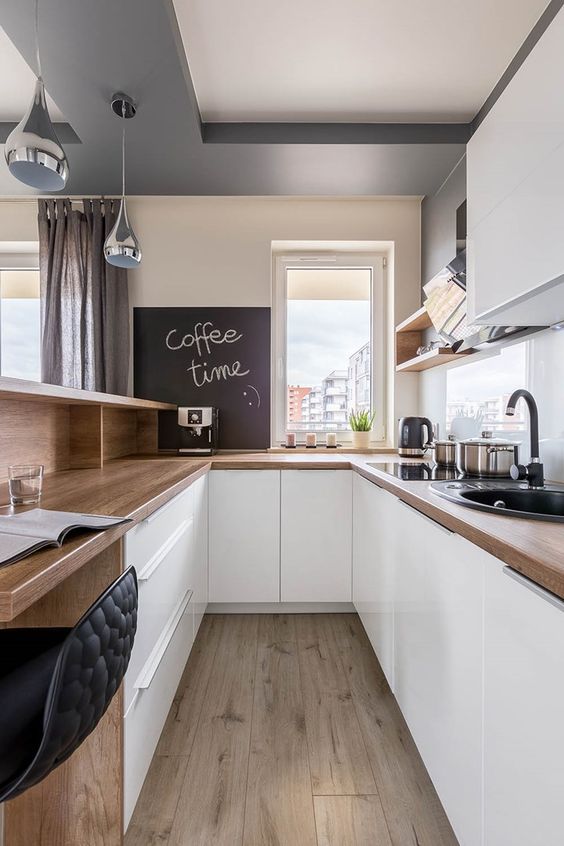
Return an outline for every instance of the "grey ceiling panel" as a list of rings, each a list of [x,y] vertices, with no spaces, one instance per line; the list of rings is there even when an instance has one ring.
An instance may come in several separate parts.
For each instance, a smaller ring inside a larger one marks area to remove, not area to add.
[[[302,130],[306,135],[281,142],[264,130],[262,140],[256,127],[245,132],[254,133],[254,141],[226,134],[214,143],[203,143],[200,115],[169,0],[53,0],[40,4],[40,36],[46,86],[82,143],[70,144],[66,150],[72,171],[66,194],[115,194],[120,192],[120,123],[108,106],[113,91],[123,90],[139,101],[137,116],[127,124],[129,194],[192,195],[333,195],[426,194],[434,191],[464,153],[465,128],[455,124],[446,129],[422,129],[382,128],[377,138],[360,142],[344,128],[328,142],[318,129]],[[33,0],[5,0],[0,6],[0,23],[29,64],[33,66]],[[5,194],[33,194],[0,168],[0,193]],[[219,130],[204,126],[204,133],[224,132]],[[372,126],[360,132],[376,132]]]

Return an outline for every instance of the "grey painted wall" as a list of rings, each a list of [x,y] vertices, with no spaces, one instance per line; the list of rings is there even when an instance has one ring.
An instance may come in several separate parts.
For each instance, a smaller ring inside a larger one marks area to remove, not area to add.
[[[435,195],[426,196],[422,204],[421,261],[421,280],[423,286],[456,255],[456,211],[466,198],[466,157],[464,156]]]

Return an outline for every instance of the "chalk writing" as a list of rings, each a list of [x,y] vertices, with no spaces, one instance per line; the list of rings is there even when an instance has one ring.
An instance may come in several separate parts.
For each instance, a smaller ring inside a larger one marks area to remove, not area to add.
[[[187,369],[195,386],[200,388],[215,381],[219,382],[233,378],[246,376],[250,373],[250,369],[243,370],[241,362],[236,360],[231,363],[225,363],[214,365],[208,369],[208,361],[201,361],[203,356],[212,354],[214,346],[218,346],[235,343],[243,338],[243,334],[232,328],[222,331],[214,327],[213,321],[197,322],[192,331],[181,337],[177,329],[173,329],[168,332],[164,341],[168,349],[176,351],[195,347],[197,358],[192,358],[191,364]]]

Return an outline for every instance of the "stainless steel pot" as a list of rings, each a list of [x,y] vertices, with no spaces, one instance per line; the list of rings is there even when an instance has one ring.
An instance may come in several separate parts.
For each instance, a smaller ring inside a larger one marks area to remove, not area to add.
[[[434,457],[436,464],[447,467],[456,467],[456,442],[452,437],[447,439],[439,440],[434,440],[431,446],[434,452]]]
[[[496,439],[483,433],[481,438],[472,438],[459,441],[456,446],[456,467],[464,476],[487,477],[509,477],[511,465],[518,464],[518,456],[519,444],[503,439]]]

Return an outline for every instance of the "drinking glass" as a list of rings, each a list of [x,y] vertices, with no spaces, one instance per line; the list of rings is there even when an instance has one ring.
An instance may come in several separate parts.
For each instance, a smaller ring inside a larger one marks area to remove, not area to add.
[[[44,465],[12,465],[8,467],[9,481],[9,488],[10,500],[12,505],[25,505],[38,503],[41,497],[43,476],[44,472]]]

